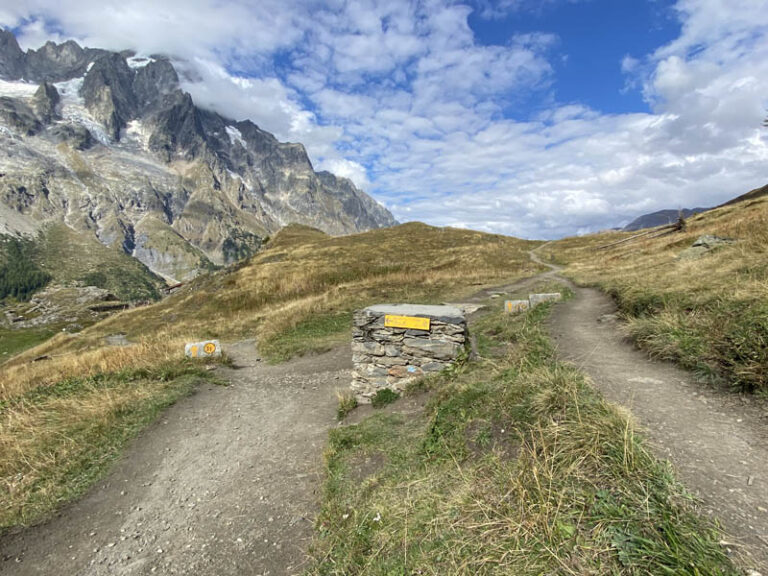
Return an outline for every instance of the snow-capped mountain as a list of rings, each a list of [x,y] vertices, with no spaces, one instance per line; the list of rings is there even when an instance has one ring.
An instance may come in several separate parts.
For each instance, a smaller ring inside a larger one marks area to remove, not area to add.
[[[395,224],[392,214],[349,181],[325,172],[315,172],[302,144],[281,142],[248,120],[237,122],[196,106],[189,94],[182,91],[172,62],[163,56],[139,57],[132,53],[83,48],[71,40],[60,44],[50,42],[37,50],[22,51],[11,31],[0,31],[0,234],[34,235],[52,223],[62,223],[84,234],[94,235],[103,244],[120,248],[168,279],[185,280],[210,264],[225,264],[253,253],[265,237],[288,223],[306,224],[337,235]]]

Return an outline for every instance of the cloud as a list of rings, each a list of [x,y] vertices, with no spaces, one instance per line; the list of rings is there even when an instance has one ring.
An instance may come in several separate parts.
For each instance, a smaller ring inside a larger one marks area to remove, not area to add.
[[[514,34],[492,45],[480,40],[468,22],[471,14],[494,19],[537,7],[527,0],[477,1],[467,5],[447,0],[276,1],[212,0],[152,2],[148,0],[30,0],[0,10],[0,23],[19,29],[24,46],[71,37],[88,45],[171,54],[186,72],[185,86],[198,103],[235,119],[249,118],[279,138],[304,143],[315,165],[352,179],[390,207],[399,220],[419,219],[437,225],[461,226],[528,237],[548,238],[616,226],[639,214],[665,208],[713,205],[765,182],[768,132],[760,127],[768,102],[768,17],[763,0],[679,0],[674,7],[682,28],[679,37],[647,54],[628,54],[617,65],[627,77],[626,90],[640,90],[649,105],[646,113],[606,114],[582,104],[554,101],[551,88],[557,80],[553,62],[567,57],[567,47],[548,32]],[[512,107],[536,112],[516,114],[513,120],[504,112]],[[559,0],[542,5],[554,11]]]

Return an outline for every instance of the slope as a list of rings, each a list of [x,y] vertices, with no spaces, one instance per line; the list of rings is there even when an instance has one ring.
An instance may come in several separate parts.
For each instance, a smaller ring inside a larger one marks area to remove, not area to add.
[[[291,227],[276,235],[265,250],[244,264],[198,278],[165,300],[152,305],[122,312],[76,334],[64,333],[0,365],[0,473],[10,490],[0,492],[0,527],[32,522],[84,490],[118,451],[134,430],[162,406],[187,392],[208,373],[181,361],[185,341],[217,336],[228,342],[245,338],[256,338],[260,352],[275,360],[324,349],[350,339],[350,316],[353,309],[380,301],[433,302],[458,297],[485,284],[495,284],[534,274],[541,268],[529,260],[526,251],[538,243],[476,232],[410,224],[343,237],[331,237],[307,227]]]
[[[541,252],[551,260],[566,266],[566,274],[580,283],[600,286],[616,299],[630,336],[655,357],[676,361],[698,372],[702,378],[723,382],[732,387],[763,393],[768,390],[768,197],[756,195],[748,199],[714,209],[690,218],[685,231],[654,237],[644,237],[602,248],[617,241],[629,238],[631,234],[614,232],[561,240],[547,245]]]

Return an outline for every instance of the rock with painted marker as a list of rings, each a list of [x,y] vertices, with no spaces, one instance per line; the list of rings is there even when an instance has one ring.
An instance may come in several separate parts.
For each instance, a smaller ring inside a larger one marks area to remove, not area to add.
[[[530,308],[530,304],[529,300],[506,300],[505,303],[505,310],[507,313],[511,313],[515,314],[525,312]]]
[[[221,345],[218,340],[208,340],[199,342],[187,343],[185,346],[185,356],[192,358],[221,357],[222,353]]]

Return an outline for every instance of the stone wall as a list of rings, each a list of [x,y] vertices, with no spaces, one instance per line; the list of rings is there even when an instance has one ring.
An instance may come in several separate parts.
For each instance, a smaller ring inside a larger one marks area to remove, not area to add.
[[[360,402],[367,402],[379,390],[385,388],[399,391],[409,382],[425,374],[439,372],[454,362],[463,348],[466,338],[466,320],[461,310],[451,306],[402,305],[377,305],[355,312],[352,347],[354,368],[352,387]],[[387,326],[388,323],[396,325],[404,318],[406,323],[415,318],[429,320],[429,329],[419,329]]]

